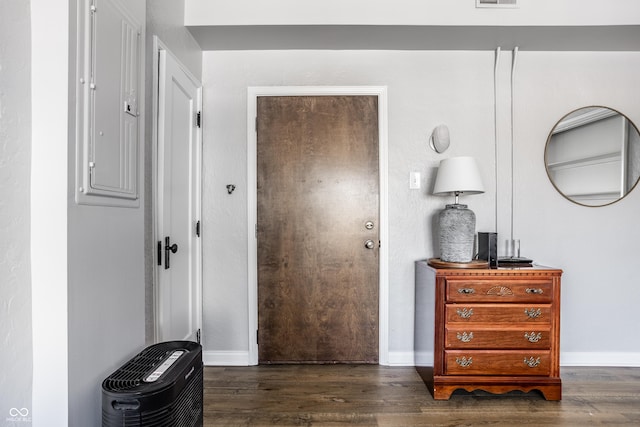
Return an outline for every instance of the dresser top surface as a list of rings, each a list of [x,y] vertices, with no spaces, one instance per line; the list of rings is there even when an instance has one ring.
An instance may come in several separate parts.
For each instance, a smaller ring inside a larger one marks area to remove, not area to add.
[[[429,265],[428,260],[421,260],[416,263],[434,271],[436,275],[457,276],[495,276],[516,275],[520,276],[555,275],[560,276],[563,272],[561,269],[553,267],[540,265],[534,263],[532,267],[509,267],[487,268],[437,268]]]

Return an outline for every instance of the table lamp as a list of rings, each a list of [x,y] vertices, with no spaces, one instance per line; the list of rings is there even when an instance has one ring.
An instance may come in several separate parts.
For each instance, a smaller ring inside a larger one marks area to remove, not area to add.
[[[455,195],[455,203],[446,205],[445,209],[439,213],[439,232],[440,260],[445,262],[460,263],[467,263],[472,262],[475,237],[475,214],[466,205],[457,203],[461,194],[470,195],[483,193],[484,189],[478,168],[474,158],[466,156],[441,160],[438,170],[433,192],[434,195]]]

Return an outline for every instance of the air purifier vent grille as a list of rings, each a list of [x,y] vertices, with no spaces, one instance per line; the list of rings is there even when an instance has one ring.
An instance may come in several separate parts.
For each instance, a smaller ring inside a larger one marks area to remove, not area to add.
[[[174,341],[157,344],[149,347],[130,360],[103,381],[102,388],[102,427],[128,427],[132,426],[159,427],[194,427],[203,425],[203,374],[202,349],[198,343],[187,341]]]
[[[123,391],[132,389],[140,386],[144,375],[152,370],[163,362],[162,361],[175,349],[160,345],[161,346],[151,347],[146,351],[139,354],[124,365],[105,380],[104,387],[110,391]]]

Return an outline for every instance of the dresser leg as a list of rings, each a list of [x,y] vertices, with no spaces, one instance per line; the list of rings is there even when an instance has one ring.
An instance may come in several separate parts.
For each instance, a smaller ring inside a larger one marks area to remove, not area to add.
[[[543,395],[546,400],[553,401],[558,401],[562,399],[562,388],[559,386],[550,386],[548,387],[540,387],[539,389],[540,391]]]
[[[451,395],[456,389],[456,387],[436,386],[434,384],[433,397],[434,395],[434,400],[449,400],[451,396]]]

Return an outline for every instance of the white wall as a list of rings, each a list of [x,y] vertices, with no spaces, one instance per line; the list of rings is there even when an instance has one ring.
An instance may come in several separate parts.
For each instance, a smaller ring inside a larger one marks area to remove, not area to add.
[[[367,49],[402,50],[493,50],[497,45],[511,49],[517,46],[539,51],[636,51],[640,17],[640,2],[633,0],[614,0],[605,2],[598,0],[518,0],[518,8],[476,8],[475,0],[444,1],[440,0],[349,0],[304,1],[292,0],[240,0],[231,2],[223,0],[185,0],[185,23],[204,50]]]
[[[185,0],[185,25],[192,26],[220,25],[224,26],[237,25],[506,25],[510,26],[555,25],[625,25],[638,23],[640,7],[636,0],[609,0],[605,2],[598,0],[518,0],[519,8],[495,10],[487,9],[477,9],[475,0],[454,1],[432,0],[353,0],[346,2],[342,0],[327,0],[314,2],[294,0],[272,0],[268,2],[257,0]]]
[[[12,408],[31,410],[32,369],[31,282],[29,249],[30,231],[29,217],[30,211],[31,101],[30,75],[31,71],[30,3],[22,0],[9,0],[0,2],[0,190],[1,197],[0,208],[0,341],[2,349],[0,355],[0,391],[0,425],[5,426],[14,423],[6,418],[23,420],[21,416],[11,416]],[[31,414],[26,414],[25,419],[29,419]]]
[[[433,174],[441,156],[427,149],[427,137],[436,125],[446,122],[452,133],[452,146],[447,155],[474,155],[485,166],[482,171],[488,189],[494,187],[493,168],[494,156],[491,144],[493,133],[493,52],[435,52],[341,51],[282,51],[278,52],[205,52],[203,77],[205,90],[204,191],[203,201],[204,223],[208,230],[204,237],[204,344],[207,351],[247,351],[247,325],[246,180],[246,86],[293,85],[388,85],[389,113],[389,231],[390,275],[389,280],[390,308],[390,360],[410,358],[413,345],[413,289],[413,261],[433,253],[431,233],[433,213],[447,203],[446,199],[426,196],[431,190]],[[487,230],[494,226],[495,193],[489,192],[469,200],[478,217],[478,228]],[[423,177],[422,190],[408,190],[409,171],[420,171]],[[230,197],[224,186],[229,183],[237,184],[237,190]]]
[[[34,271],[39,271],[39,279],[34,281],[34,320],[36,331],[34,341],[35,374],[37,378],[34,385],[34,425],[98,425],[100,413],[100,384],[103,378],[140,350],[145,345],[145,333],[150,342],[153,326],[151,321],[145,326],[145,310],[152,320],[152,300],[150,272],[145,276],[145,267],[150,270],[151,249],[145,246],[145,221],[150,231],[150,150],[143,131],[140,136],[141,151],[140,168],[141,208],[125,209],[77,205],[73,202],[75,149],[75,56],[67,57],[68,45],[75,49],[75,1],[60,0],[54,3],[33,0],[34,17],[34,62],[47,65],[48,74],[38,72],[35,84],[42,84],[33,99],[39,114],[33,131],[39,139],[33,143],[39,151],[33,156],[39,167],[35,172],[35,201],[43,208],[34,214],[32,225],[56,235],[56,240],[39,235],[31,245],[35,254]],[[149,8],[151,28],[197,76],[201,70],[201,51],[182,25],[182,2],[149,0]],[[150,102],[150,92],[145,99],[145,91],[151,88],[151,69],[149,64],[145,70],[145,85],[141,93],[141,124],[141,129],[150,129],[150,115],[146,115],[144,106]],[[120,2],[140,24],[145,22],[147,0]],[[54,195],[61,217],[53,220],[47,207],[47,194]],[[62,177],[62,197],[49,187],[47,181],[51,176]],[[65,271],[53,278],[45,266],[57,265]],[[65,161],[47,162],[52,154],[63,157]],[[52,39],[48,31],[53,31],[60,36]],[[60,304],[54,299],[47,299],[53,295],[61,299]],[[147,293],[145,289],[145,279],[150,285]],[[55,242],[55,250],[51,250],[51,242]],[[57,90],[55,96],[49,89]],[[58,338],[46,340],[47,336]]]
[[[104,378],[144,348],[144,247],[143,220],[144,193],[140,194],[141,202],[139,208],[124,208],[77,205],[72,196],[75,192],[75,139],[72,135],[69,139],[68,267],[68,297],[69,426],[87,426],[95,423],[100,419],[101,407],[101,383]],[[145,0],[121,2],[141,28],[144,40]],[[143,127],[145,117],[144,88],[140,84],[139,146],[145,141]],[[144,172],[141,151],[138,159],[139,189],[144,187]],[[70,117],[75,118],[75,104],[70,101]],[[73,68],[69,79],[75,84]],[[144,46],[141,46],[141,54],[144,59]],[[75,41],[73,25],[71,40]],[[75,65],[73,56],[70,62]]]
[[[101,381],[144,347],[144,279],[143,208],[120,208],[76,205],[74,199],[75,187],[76,112],[75,96],[76,2],[72,0],[32,0],[33,115],[32,166],[32,268],[34,351],[33,424],[40,426],[90,426],[99,424],[101,407]],[[144,21],[144,0],[126,2],[131,15],[143,25]],[[142,115],[140,120],[144,120],[144,102],[140,102]],[[142,184],[143,169],[140,163],[140,188]],[[141,131],[140,143],[145,139]]]
[[[160,39],[172,52],[189,71],[196,77],[200,79],[202,71],[202,51],[184,25],[184,0],[146,0],[147,28],[147,54],[146,56],[149,67],[151,63],[151,53],[152,39],[153,35],[157,35]]]
[[[204,53],[203,68],[205,125],[204,138],[204,243],[204,348],[211,361],[229,354],[239,359],[248,349],[247,337],[246,116],[246,90],[248,86],[343,85],[388,85],[389,109],[389,275],[390,363],[405,363],[413,357],[414,261],[438,255],[434,244],[434,217],[448,200],[430,195],[436,168],[440,159],[461,154],[478,158],[487,193],[462,198],[476,213],[478,231],[497,230],[502,239],[509,237],[511,226],[510,110],[509,95],[510,52],[503,52],[499,70],[497,144],[494,135],[494,51],[222,51]],[[640,344],[616,325],[635,324],[633,305],[639,301],[637,288],[632,279],[637,233],[634,229],[640,194],[633,194],[612,207],[593,209],[576,206],[557,194],[547,179],[543,163],[544,144],[552,125],[570,109],[595,103],[615,107],[640,124],[640,109],[630,88],[637,86],[640,53],[540,53],[520,52],[516,74],[515,101],[515,191],[514,236],[521,239],[523,254],[538,261],[565,269],[562,320],[562,359],[564,364],[626,364],[639,361]],[[451,132],[451,148],[441,156],[427,149],[427,139],[434,126],[447,123]],[[422,172],[422,190],[408,190],[409,171]],[[232,196],[226,193],[225,185],[231,183],[238,185]],[[606,296],[596,292],[606,284]]]
[[[640,209],[640,193],[637,188],[621,201],[609,206],[597,208],[582,207],[567,201],[554,190],[540,164],[544,154],[544,146],[538,143],[544,140],[559,117],[576,108],[589,105],[606,105],[623,112],[636,124],[640,124],[640,105],[632,88],[640,84],[640,53],[540,53],[522,53],[519,63],[515,89],[516,96],[515,133],[515,183],[516,187],[514,233],[521,241],[525,252],[544,262],[557,265],[565,270],[562,296],[561,363],[574,364],[610,365],[619,363],[640,365],[640,341],[629,335],[628,325],[637,325],[636,308],[640,300],[639,282],[634,267],[640,254],[637,243],[640,238],[637,213]]]

